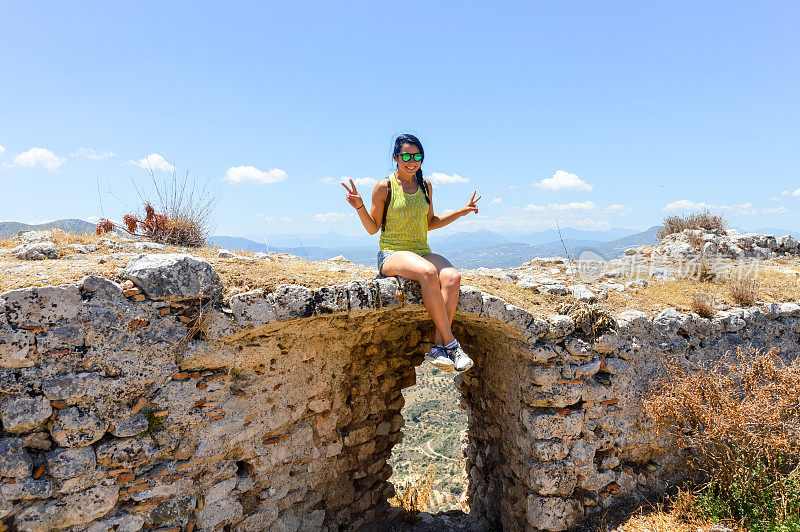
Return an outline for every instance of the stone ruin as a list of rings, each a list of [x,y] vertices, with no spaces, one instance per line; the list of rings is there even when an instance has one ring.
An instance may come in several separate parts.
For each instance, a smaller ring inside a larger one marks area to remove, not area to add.
[[[24,288],[0,294],[0,522],[17,531],[78,530],[100,531],[177,530],[296,531],[383,530],[392,515],[386,500],[394,494],[388,457],[402,437],[402,390],[415,383],[415,367],[424,360],[420,342],[432,329],[417,291],[391,277],[315,289],[283,285],[272,292],[254,291],[223,299],[221,280],[208,262],[185,255],[141,255],[128,264],[123,285],[92,275],[75,284]],[[680,455],[643,414],[642,397],[671,355],[695,362],[715,358],[737,346],[777,347],[787,359],[799,356],[800,304],[770,304],[721,312],[713,320],[667,308],[653,319],[635,310],[616,315],[617,328],[593,338],[566,315],[537,315],[470,287],[463,287],[453,329],[477,364],[455,380],[469,421],[465,451],[471,521],[476,529],[499,520],[505,530],[567,530],[594,512],[662,490],[682,473]]]

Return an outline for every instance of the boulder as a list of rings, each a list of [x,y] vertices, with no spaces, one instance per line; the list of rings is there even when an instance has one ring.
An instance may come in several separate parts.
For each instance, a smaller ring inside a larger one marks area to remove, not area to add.
[[[18,232],[17,239],[25,243],[33,243],[52,240],[52,232],[45,230],[22,230]]]
[[[175,302],[189,300],[204,299],[208,300],[218,299],[222,293],[222,284],[219,276],[208,261],[183,254],[161,254],[159,255],[140,255],[132,259],[125,268],[123,275],[130,280],[150,298],[155,300]]]
[[[17,256],[18,259],[23,260],[33,260],[56,259],[58,258],[58,252],[56,246],[52,242],[46,241],[20,245],[12,250],[11,253]]]

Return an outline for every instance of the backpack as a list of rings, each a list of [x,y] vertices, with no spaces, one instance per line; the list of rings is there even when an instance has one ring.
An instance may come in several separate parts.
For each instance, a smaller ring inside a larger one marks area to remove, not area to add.
[[[381,230],[384,231],[386,226],[386,219],[387,215],[388,207],[391,201],[392,188],[391,185],[391,176],[386,178],[387,186],[387,195],[384,207],[382,221],[381,226]],[[430,200],[428,192],[427,184],[425,183],[424,179],[417,175],[417,183],[422,190],[426,201],[430,206]]]

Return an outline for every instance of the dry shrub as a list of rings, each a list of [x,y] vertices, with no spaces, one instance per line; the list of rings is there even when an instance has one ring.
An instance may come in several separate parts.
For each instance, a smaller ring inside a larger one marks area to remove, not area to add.
[[[702,251],[705,242],[701,236],[696,233],[690,233],[688,237],[688,242],[694,249],[698,251]]]
[[[699,315],[705,318],[712,318],[715,313],[713,296],[707,291],[702,291],[694,294],[691,304],[692,310]]]
[[[780,359],[778,350],[761,351],[751,348],[740,348],[719,361],[704,363],[692,368],[676,362],[667,369],[667,374],[651,391],[645,405],[646,411],[660,425],[670,431],[679,447],[688,450],[689,470],[694,472],[695,485],[704,490],[693,504],[705,509],[705,513],[716,512],[715,517],[741,519],[784,519],[800,511],[800,362],[787,364]]]
[[[617,328],[616,320],[599,304],[590,304],[571,298],[570,300],[557,306],[556,311],[560,314],[569,316],[575,321],[576,327],[594,340],[600,334]]]
[[[123,218],[123,225],[119,226],[104,218],[97,224],[97,235],[104,234],[115,229],[121,229],[133,235],[145,237],[155,242],[170,245],[193,247],[202,247],[211,231],[211,216],[219,196],[204,185],[192,180],[190,184],[187,173],[180,179],[174,171],[165,178],[158,177],[151,168],[149,172],[153,191],[149,195],[151,199],[136,187],[144,208],[144,215],[126,214]]]
[[[666,236],[673,233],[678,233],[686,229],[701,229],[711,232],[722,232],[727,228],[727,223],[722,216],[712,215],[708,210],[682,215],[675,215],[665,218],[663,226],[659,230],[657,234],[658,239],[662,239]]]
[[[742,307],[748,307],[754,305],[757,300],[759,289],[759,284],[757,279],[742,277],[731,279],[729,286],[729,293],[733,302]]]
[[[390,498],[388,501],[391,506],[403,508],[406,512],[406,518],[414,519],[419,512],[424,511],[428,504],[428,500],[433,492],[433,484],[435,477],[435,471],[431,469],[412,483],[407,481],[403,490],[394,497]]]

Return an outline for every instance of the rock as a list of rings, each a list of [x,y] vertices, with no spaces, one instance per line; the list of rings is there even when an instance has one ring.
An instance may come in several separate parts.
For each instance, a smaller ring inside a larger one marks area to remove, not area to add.
[[[791,235],[784,235],[778,239],[777,244],[778,249],[785,252],[796,252],[800,246],[797,239],[796,239]]]
[[[593,303],[597,301],[597,297],[594,292],[593,292],[584,285],[574,285],[569,287],[569,290],[573,297],[579,301],[590,303]]]
[[[262,252],[258,252],[254,253],[253,258],[260,260],[272,261],[272,257],[266,253]]]
[[[458,304],[458,310],[478,315],[482,314],[483,302],[482,292],[474,287],[465,285],[460,287],[460,294]]]
[[[95,252],[99,250],[100,246],[96,244],[71,244],[66,247],[80,254],[85,254]]]
[[[60,411],[51,429],[51,435],[58,445],[65,447],[76,447],[89,445],[102,437],[108,426],[108,422],[101,420],[93,411],[84,411],[71,406]]]
[[[545,284],[538,287],[539,292],[552,295],[558,295],[562,296],[567,294],[567,287],[562,284]]]
[[[92,523],[86,530],[86,532],[108,532],[112,530],[116,532],[137,532],[141,531],[145,523],[145,519],[141,516],[124,513]]]
[[[145,242],[134,242],[131,246],[133,250],[140,251],[151,251],[162,250],[166,249],[166,246],[160,243],[144,241]]]
[[[547,334],[547,338],[556,339],[565,337],[575,330],[575,322],[571,317],[563,315],[554,315],[548,317],[549,325],[549,329]]]
[[[38,243],[24,244],[13,249],[11,253],[17,256],[18,259],[23,260],[33,260],[56,259],[58,258],[58,252],[56,246],[51,242],[36,242]]]
[[[35,480],[31,478],[18,479],[13,483],[4,483],[0,484],[0,500],[6,500],[11,501],[15,500],[44,499],[51,497],[53,494],[53,489],[52,482],[48,479]]]
[[[536,439],[549,439],[570,437],[579,435],[583,427],[583,422],[582,413],[573,413],[565,415],[549,414],[536,414],[524,409],[522,415],[522,420],[531,438]]]
[[[533,495],[528,495],[527,502],[527,513],[528,523],[537,529],[556,532],[566,530],[576,525],[583,517],[583,508],[579,501],[572,499],[549,497],[541,497]]]
[[[278,320],[284,320],[309,317],[314,313],[314,291],[304,286],[296,285],[279,285],[276,289],[272,296],[275,303],[274,308]]]
[[[567,496],[571,495],[577,484],[577,480],[574,470],[570,467],[566,466],[563,462],[539,462],[531,464],[529,484],[532,489],[541,495],[558,495]]]
[[[11,433],[27,432],[42,426],[52,413],[52,408],[48,400],[40,395],[36,397],[19,397],[13,398],[2,408],[2,422],[4,430]]]
[[[648,281],[644,279],[636,279],[638,280],[629,281],[626,285],[627,288],[633,288],[648,287],[649,285]]]
[[[218,258],[235,258],[236,254],[226,249],[222,248],[218,250],[217,255]]]
[[[55,323],[64,320],[70,320],[77,316],[80,299],[80,293],[78,287],[74,285],[61,285],[57,286],[31,287],[18,289],[2,294],[6,301],[6,314],[10,322],[19,325],[39,325]]]
[[[221,296],[223,287],[220,278],[208,261],[183,254],[162,254],[160,255],[141,255],[131,260],[124,269],[123,276],[130,280],[152,300],[176,302],[199,299],[217,299]]]
[[[34,243],[51,240],[53,236],[51,231],[43,230],[20,230],[17,235],[17,239],[25,243]]]
[[[660,268],[654,268],[650,275],[654,280],[661,281],[675,281],[676,279],[674,273],[666,269]]]
[[[105,515],[116,505],[120,489],[116,486],[97,486],[75,494],[68,495],[60,499],[36,504],[25,508],[16,514],[14,523],[20,532],[43,532],[68,528],[74,526],[85,525]]]
[[[22,445],[22,440],[18,438],[2,438],[0,441],[0,476],[4,477],[19,478],[26,477],[31,474],[32,462],[30,457],[25,449]]]
[[[22,445],[27,448],[42,450],[49,450],[52,448],[53,444],[49,437],[49,432],[41,431],[28,434],[22,437]]]
[[[58,479],[67,479],[77,477],[94,471],[96,464],[96,458],[94,449],[90,446],[89,447],[71,448],[59,448],[53,451],[48,455],[47,462],[48,473],[52,476]]]
[[[81,290],[85,293],[90,293],[96,296],[104,298],[119,298],[123,297],[123,290],[120,285],[106,278],[95,275],[86,275],[80,282]]]
[[[141,412],[136,414],[135,414],[127,420],[116,423],[110,431],[114,436],[121,437],[129,437],[141,434],[147,430],[149,426],[148,422],[145,416]]]

